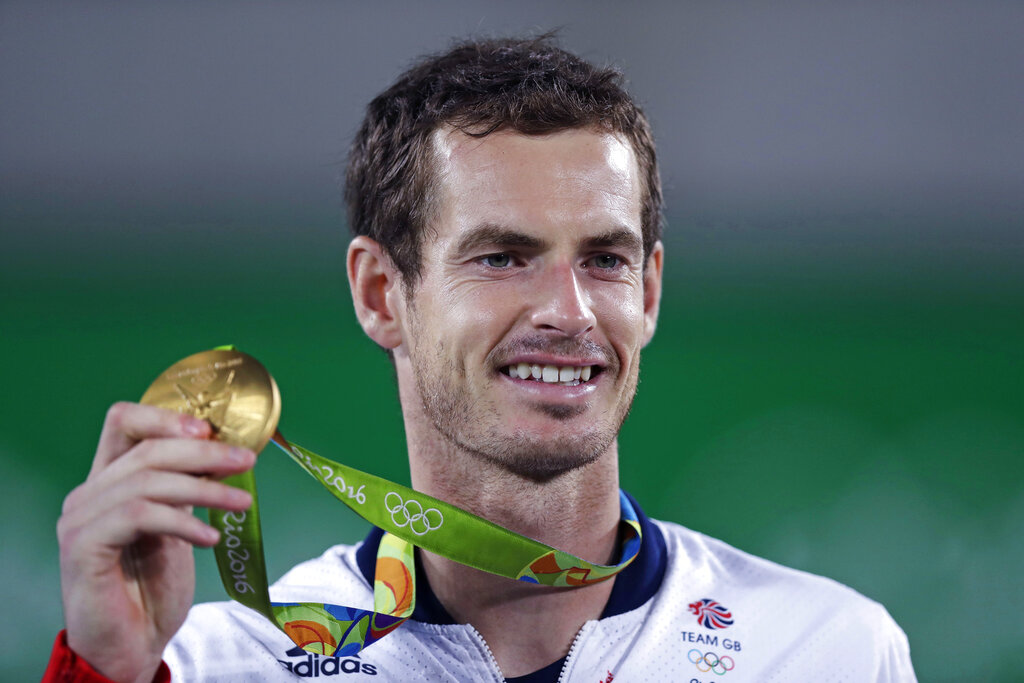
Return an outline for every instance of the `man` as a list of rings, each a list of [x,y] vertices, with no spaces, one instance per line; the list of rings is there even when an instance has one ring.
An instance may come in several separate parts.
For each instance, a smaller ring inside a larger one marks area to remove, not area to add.
[[[50,669],[118,681],[165,680],[169,671],[179,680],[284,680],[335,675],[392,680],[588,681],[635,680],[914,680],[905,637],[882,607],[833,582],[783,568],[676,525],[650,521],[618,488],[617,435],[636,390],[640,353],[655,331],[662,280],[661,193],[648,121],[619,85],[619,77],[539,40],[470,42],[419,63],[371,103],[351,153],[346,190],[353,232],[347,263],[356,314],[365,332],[391,355],[396,370],[414,488],[593,563],[614,564],[623,556],[621,519],[635,511],[641,534],[639,555],[612,579],[571,588],[539,586],[488,574],[426,551],[417,550],[417,608],[409,622],[355,657],[333,658],[308,656],[263,617],[232,602],[190,607],[193,587],[192,545],[213,546],[218,534],[186,512],[189,505],[244,511],[250,496],[208,478],[250,469],[256,456],[212,441],[208,423],[146,406],[119,403],[108,413],[90,478],[68,496],[59,528],[67,637],[59,639]],[[339,546],[291,571],[272,590],[275,601],[321,600],[366,606],[373,602],[373,562],[382,533],[376,530],[358,547]],[[126,574],[125,553],[134,555],[138,572]]]

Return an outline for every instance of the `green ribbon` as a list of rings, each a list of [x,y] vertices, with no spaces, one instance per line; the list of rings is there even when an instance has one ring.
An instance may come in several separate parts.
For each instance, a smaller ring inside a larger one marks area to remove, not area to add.
[[[619,563],[612,565],[592,563],[505,528],[448,503],[387,480],[338,463],[289,442],[277,431],[271,441],[359,516],[385,531],[378,550],[374,584],[374,607],[370,610],[320,603],[273,603],[269,597],[254,471],[227,477],[224,482],[252,493],[253,505],[245,512],[210,511],[211,524],[222,533],[215,552],[222,581],[230,597],[264,615],[306,651],[329,656],[351,656],[398,628],[415,609],[414,545],[473,568],[520,581],[551,586],[585,586],[611,578],[631,563],[638,555],[642,536],[636,513],[625,494],[620,491],[622,542]]]

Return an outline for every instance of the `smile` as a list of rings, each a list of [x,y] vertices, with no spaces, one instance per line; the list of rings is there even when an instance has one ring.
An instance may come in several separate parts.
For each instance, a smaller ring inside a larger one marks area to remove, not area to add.
[[[589,365],[583,366],[567,366],[545,365],[525,363],[519,363],[501,368],[501,372],[514,379],[530,380],[550,384],[559,384],[565,386],[575,386],[587,382],[593,377],[600,374],[601,367]]]

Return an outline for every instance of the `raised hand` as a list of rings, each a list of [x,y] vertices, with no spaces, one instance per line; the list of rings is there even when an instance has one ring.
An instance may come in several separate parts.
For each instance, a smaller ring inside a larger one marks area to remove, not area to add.
[[[230,510],[245,510],[253,503],[249,493],[213,480],[250,469],[255,461],[255,453],[211,440],[212,430],[208,422],[164,409],[130,403],[116,403],[108,411],[93,464],[86,481],[67,496],[57,528],[60,551],[62,592],[68,645],[98,671],[114,681],[150,681],[159,666],[164,647],[184,621],[194,597],[195,573],[192,546],[215,546],[219,532],[190,514],[194,505]]]

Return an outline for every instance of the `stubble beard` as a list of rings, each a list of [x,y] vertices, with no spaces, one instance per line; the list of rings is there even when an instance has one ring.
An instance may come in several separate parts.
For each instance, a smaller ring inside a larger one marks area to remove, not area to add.
[[[508,431],[498,424],[501,415],[491,400],[473,400],[465,386],[466,371],[450,359],[443,358],[443,343],[438,346],[436,357],[428,360],[415,353],[411,358],[417,390],[424,412],[435,428],[447,441],[457,448],[520,477],[537,482],[548,482],[566,473],[595,462],[611,447],[629,412],[636,389],[636,376],[632,377],[626,391],[627,400],[618,406],[614,414],[599,416],[586,433],[542,438],[525,430]],[[579,416],[588,409],[583,406],[568,406],[539,403],[526,409],[536,411],[556,420],[566,421]]]

